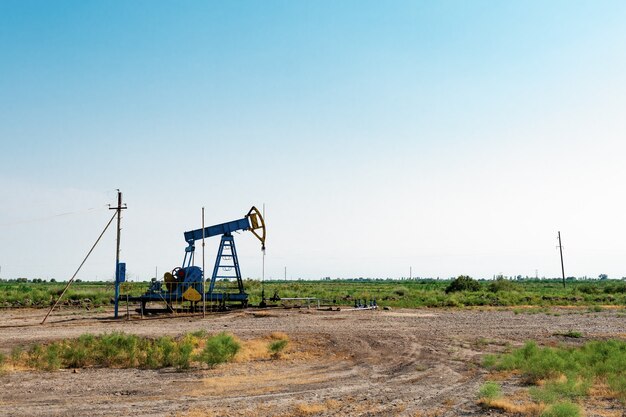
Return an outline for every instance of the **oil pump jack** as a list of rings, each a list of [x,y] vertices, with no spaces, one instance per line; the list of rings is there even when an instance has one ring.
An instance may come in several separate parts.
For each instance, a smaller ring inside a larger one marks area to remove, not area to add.
[[[258,209],[254,205],[243,218],[224,223],[185,232],[184,237],[187,244],[182,264],[171,271],[164,274],[163,281],[153,279],[147,292],[139,297],[131,297],[130,300],[141,302],[141,311],[145,311],[147,302],[163,302],[167,303],[168,310],[172,311],[174,302],[190,301],[191,309],[195,310],[199,301],[203,300],[203,276],[202,269],[194,264],[195,242],[202,239],[221,235],[221,239],[214,268],[208,288],[204,293],[205,301],[217,304],[224,309],[227,303],[240,302],[242,307],[246,307],[248,303],[248,295],[245,291],[241,274],[233,233],[243,231],[250,231],[261,243],[261,250],[265,250],[266,229],[264,220]],[[236,282],[236,289],[218,290],[215,282]]]

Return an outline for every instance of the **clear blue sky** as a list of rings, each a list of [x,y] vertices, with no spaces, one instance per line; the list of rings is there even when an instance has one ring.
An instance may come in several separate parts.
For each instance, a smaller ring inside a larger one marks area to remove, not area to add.
[[[567,275],[626,277],[624,203],[626,139],[626,3],[619,1],[214,1],[4,1],[0,1],[0,204],[0,276],[10,278],[21,276],[64,279],[71,275],[111,214],[106,208],[120,187],[130,208],[124,213],[122,254],[132,278],[144,279],[181,264],[184,246],[183,232],[200,226],[200,209],[205,205],[208,224],[236,219],[252,206],[266,203],[268,226],[267,277],[282,277],[286,265],[289,277],[399,277],[412,274],[427,277],[517,275],[559,276],[560,270],[555,233],[563,231]],[[113,277],[114,233],[109,233],[80,276],[84,279]],[[253,236],[243,234],[237,238],[244,276],[261,277],[261,255]],[[208,245],[207,262],[212,265],[217,241]]]

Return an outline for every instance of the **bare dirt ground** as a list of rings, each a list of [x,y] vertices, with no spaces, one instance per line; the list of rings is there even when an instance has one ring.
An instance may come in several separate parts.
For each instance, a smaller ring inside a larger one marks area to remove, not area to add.
[[[146,336],[173,335],[204,329],[211,333],[226,330],[243,340],[265,337],[273,332],[285,332],[291,340],[289,351],[281,360],[241,360],[211,369],[174,370],[100,369],[61,370],[56,372],[12,371],[0,376],[0,415],[7,416],[286,416],[462,416],[499,415],[498,411],[485,410],[476,404],[477,392],[487,373],[480,365],[480,359],[486,352],[501,352],[508,346],[517,346],[528,340],[537,340],[540,344],[583,343],[580,339],[567,339],[556,334],[574,330],[582,332],[586,338],[625,338],[626,319],[622,310],[606,310],[595,314],[581,310],[557,309],[558,314],[517,314],[504,310],[460,310],[324,311],[292,310],[249,310],[195,317],[177,317],[137,320],[110,320],[111,312],[98,313],[70,310],[55,313],[46,325],[38,325],[45,313],[41,310],[0,310],[0,352],[9,353],[11,348],[93,333],[120,331]],[[591,415],[617,415],[617,409]]]

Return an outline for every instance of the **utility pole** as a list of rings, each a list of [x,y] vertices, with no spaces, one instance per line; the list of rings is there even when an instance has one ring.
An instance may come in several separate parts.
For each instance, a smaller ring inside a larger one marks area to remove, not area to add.
[[[412,280],[412,266],[410,266],[410,274],[409,279]]]
[[[121,190],[117,189],[118,196],[117,203],[117,207],[108,207],[112,210],[117,210],[116,216],[117,216],[116,255],[115,280],[115,304],[114,317],[118,319],[118,309],[119,293],[120,279],[123,277],[120,277],[120,264],[119,260],[120,250],[121,226],[121,210],[128,208],[122,205],[122,195]]]
[[[559,230],[558,233],[558,237],[559,245],[558,245],[560,252],[560,256],[562,271],[563,286],[565,289],[565,277],[564,268],[563,257],[561,239],[561,235]]]

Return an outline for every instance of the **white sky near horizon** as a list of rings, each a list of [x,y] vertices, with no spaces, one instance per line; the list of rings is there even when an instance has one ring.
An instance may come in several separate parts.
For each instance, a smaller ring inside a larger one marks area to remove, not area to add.
[[[562,232],[566,276],[626,276],[625,168],[626,142],[626,5],[621,2],[401,2],[208,2],[5,2],[0,3],[0,190],[0,278],[69,279],[112,214],[106,204],[114,204],[119,187],[129,208],[123,213],[122,256],[131,279],[147,279],[181,264],[184,254],[183,232],[200,226],[201,206],[206,208],[206,225],[238,219],[253,205],[266,205],[268,232],[265,278],[291,278],[408,277],[411,266],[413,276],[446,278],[463,274],[486,279],[494,274],[557,277],[561,274],[556,234]],[[114,274],[115,233],[112,227],[77,278],[111,280]],[[259,243],[249,232],[235,236],[244,277],[260,278],[262,261]],[[206,262],[211,273],[219,238],[207,242]]]

